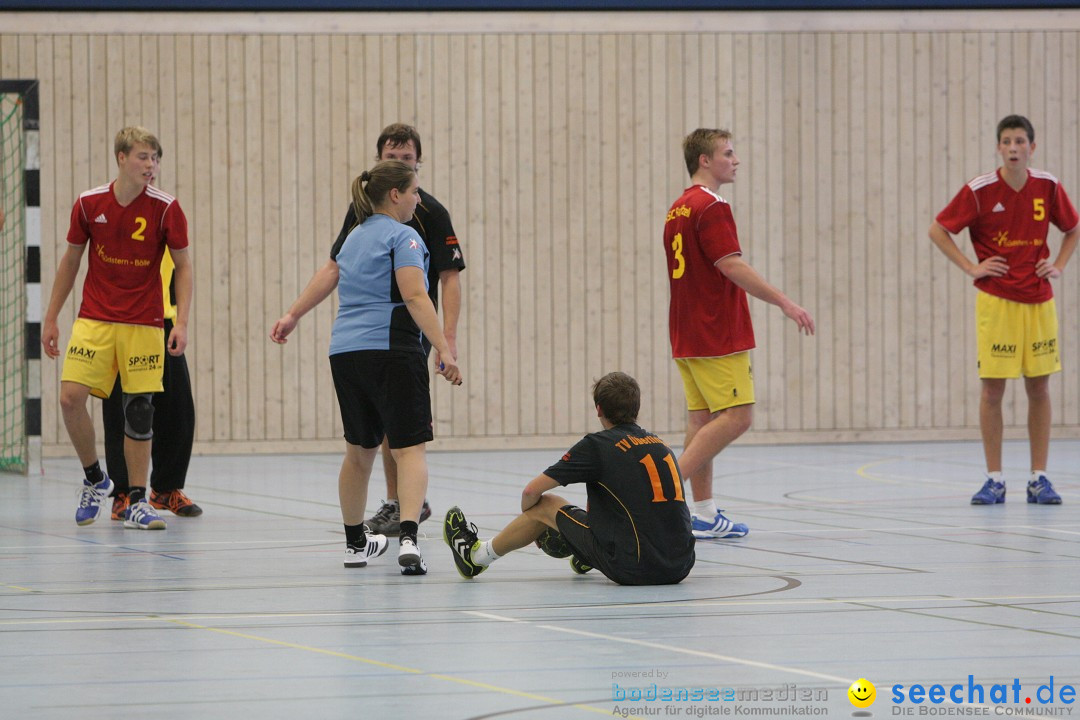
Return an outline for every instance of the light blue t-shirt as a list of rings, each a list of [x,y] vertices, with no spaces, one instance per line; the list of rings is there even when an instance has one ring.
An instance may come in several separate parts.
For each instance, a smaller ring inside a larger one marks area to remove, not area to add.
[[[423,352],[420,340],[421,334],[403,302],[394,271],[402,267],[420,267],[427,289],[428,250],[416,231],[384,214],[374,214],[351,231],[334,259],[339,267],[339,308],[332,332],[329,354],[333,355],[359,350],[398,350]]]

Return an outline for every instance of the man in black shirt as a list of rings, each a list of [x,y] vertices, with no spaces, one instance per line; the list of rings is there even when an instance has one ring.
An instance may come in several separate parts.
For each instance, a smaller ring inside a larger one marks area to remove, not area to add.
[[[572,553],[571,566],[579,574],[595,568],[615,582],[626,585],[676,584],[688,575],[695,561],[690,515],[684,499],[681,476],[673,453],[659,438],[635,424],[640,404],[640,389],[633,377],[616,371],[598,380],[593,387],[594,401],[603,430],[584,437],[555,464],[529,483],[522,493],[522,513],[490,541],[479,541],[475,525],[469,524],[459,507],[450,508],[444,522],[444,539],[451,548],[459,573],[466,578],[476,577],[500,556],[538,541],[546,553],[557,542],[549,529],[557,531]],[[577,482],[585,482],[588,495],[588,512],[546,491]]]

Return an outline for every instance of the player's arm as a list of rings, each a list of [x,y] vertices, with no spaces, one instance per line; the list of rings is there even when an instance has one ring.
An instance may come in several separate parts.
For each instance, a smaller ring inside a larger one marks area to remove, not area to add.
[[[442,270],[439,274],[439,281],[442,300],[443,332],[453,356],[457,358],[458,353],[456,344],[457,328],[460,315],[462,300],[462,293],[460,279],[460,270],[456,268]],[[440,358],[436,355],[436,364],[440,363]]]
[[[1009,268],[1004,257],[1000,256],[992,256],[979,263],[971,262],[957,245],[951,234],[939,223],[935,220],[929,228],[929,237],[945,256],[968,275],[976,279],[984,277],[1000,277],[1006,275]]]
[[[59,334],[57,324],[58,315],[73,287],[80,267],[82,257],[86,248],[86,244],[77,245],[69,243],[65,252],[59,262],[47,310],[43,319],[41,339],[46,355],[53,359],[61,355],[58,346]]]
[[[427,293],[423,268],[413,266],[401,266],[394,271],[399,291],[407,309],[414,321],[439,354],[440,362],[437,372],[453,384],[461,384],[462,378],[457,362],[439,325],[437,316],[431,300]]]
[[[1075,250],[1080,236],[1080,225],[1064,234],[1061,246],[1056,259],[1052,263],[1048,257],[1041,260],[1036,264],[1036,275],[1041,278],[1057,278],[1061,275],[1071,256]]]
[[[339,268],[336,260],[330,259],[316,272],[300,295],[285,314],[276,322],[271,331],[270,338],[276,343],[283,344],[287,341],[287,337],[295,328],[300,318],[328,297],[338,285],[339,277]]]
[[[167,351],[174,356],[179,356],[185,351],[188,339],[188,327],[193,294],[193,267],[188,248],[169,250],[174,264],[174,284],[176,296],[176,317],[173,323],[173,327],[166,344]]]
[[[795,321],[801,331],[808,335],[813,335],[815,330],[814,322],[810,313],[792,301],[780,290],[766,281],[758,272],[737,254],[731,254],[717,261],[716,267],[722,274],[746,292],[756,298],[779,307],[787,317]]]
[[[559,483],[545,474],[541,474],[528,483],[522,492],[521,504],[521,508],[523,512],[537,504],[544,493],[559,486]]]

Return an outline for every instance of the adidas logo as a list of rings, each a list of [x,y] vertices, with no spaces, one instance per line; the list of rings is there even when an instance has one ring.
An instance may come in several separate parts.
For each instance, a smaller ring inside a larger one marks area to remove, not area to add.
[[[94,221],[96,223],[103,224],[107,224],[107,220],[105,215],[102,213],[97,216]]]
[[[993,207],[992,212],[998,213],[996,212],[1004,212],[1006,208],[1002,205],[1003,204],[999,202]]]

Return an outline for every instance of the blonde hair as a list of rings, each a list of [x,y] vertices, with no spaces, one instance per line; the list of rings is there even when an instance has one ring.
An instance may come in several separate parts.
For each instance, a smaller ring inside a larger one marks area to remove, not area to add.
[[[699,128],[690,133],[683,141],[683,149],[686,166],[691,177],[699,170],[699,158],[703,154],[712,156],[717,144],[732,138],[732,134],[729,130],[721,129],[715,129]]]
[[[128,155],[136,144],[144,144],[154,149],[159,159],[163,156],[163,151],[158,138],[147,129],[140,126],[128,126],[120,130],[117,134],[114,141],[114,158],[122,153]]]
[[[370,171],[365,171],[355,178],[351,187],[354,211],[356,215],[358,224],[363,222],[374,213],[376,207],[381,206],[386,200],[391,189],[396,189],[403,193],[407,191],[416,175],[415,171],[405,163],[397,160],[388,160],[377,163]]]

